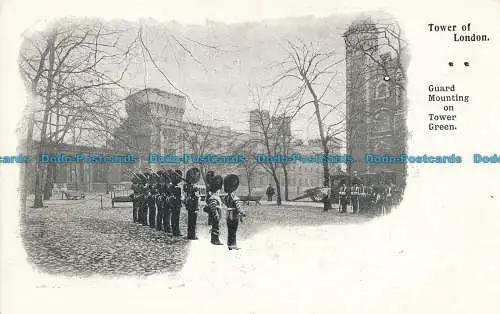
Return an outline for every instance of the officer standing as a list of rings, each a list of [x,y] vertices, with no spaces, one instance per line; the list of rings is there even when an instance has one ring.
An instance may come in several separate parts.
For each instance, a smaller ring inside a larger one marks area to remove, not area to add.
[[[180,213],[182,204],[181,201],[181,197],[182,193],[181,189],[179,185],[181,181],[182,175],[182,170],[176,170],[169,172],[170,176],[171,184],[169,188],[169,193],[170,200],[169,204],[171,215],[171,220],[172,232],[173,236],[183,236],[180,232]]]
[[[139,204],[138,213],[138,222],[145,226],[147,225],[147,213],[148,207],[147,203],[148,183],[147,184],[148,179],[146,175],[145,174],[141,174],[140,186],[139,195],[138,206]]]
[[[147,200],[147,204],[149,211],[148,216],[149,224],[150,228],[156,228],[155,217],[156,219],[156,196],[155,185],[156,185],[155,181],[154,174],[148,172],[148,189]]]
[[[360,193],[359,186],[357,182],[353,184],[353,185],[351,188],[351,201],[353,210],[353,214],[355,214],[359,212]]]
[[[227,194],[224,198],[224,203],[227,207],[227,211],[226,220],[228,232],[228,240],[227,242],[229,250],[237,250],[241,249],[237,245],[236,236],[239,223],[245,215],[241,210],[241,203],[237,196],[234,193],[239,185],[239,177],[233,174],[230,174],[224,178],[223,182],[224,190]]]
[[[210,179],[209,186],[209,190],[210,196],[207,201],[208,207],[209,221],[209,225],[211,225],[210,234],[211,232],[211,243],[214,245],[223,245],[219,238],[220,232],[220,218],[222,213],[221,208],[223,203],[219,195],[219,192],[222,187],[223,182],[223,178],[219,175],[218,175]]]
[[[138,222],[138,196],[139,189],[138,182],[138,178],[134,176],[131,180],[132,181],[132,185],[131,188],[133,192],[130,196],[131,200],[132,198],[133,210],[133,222]]]
[[[165,189],[166,185],[166,181],[164,172],[161,170],[157,173],[159,177],[157,182],[156,207],[157,205],[156,218],[156,229],[159,231],[164,230],[163,227],[164,214],[166,205],[166,193]]]
[[[196,231],[197,215],[199,203],[199,189],[195,185],[199,180],[201,174],[199,168],[190,168],[186,173],[186,182],[183,187],[185,195],[185,206],[188,213],[187,239],[192,240],[198,240],[198,237],[196,235]]]
[[[272,198],[275,192],[272,186],[270,185],[272,184],[269,184],[266,190],[266,194],[268,198],[268,201],[272,201]]]
[[[203,211],[207,213],[209,215],[208,218],[208,223],[209,227],[211,225],[210,214],[210,209],[208,205],[208,201],[210,197],[212,194],[210,191],[210,184],[211,180],[215,177],[215,173],[212,171],[208,171],[205,177],[205,182],[206,190],[205,201],[206,205],[203,209]]]
[[[339,192],[339,208],[338,212],[341,213],[346,213],[347,211],[348,196],[347,193],[347,187],[344,180],[343,182],[342,180]]]
[[[171,205],[173,197],[171,193],[171,187],[172,183],[169,176],[167,172],[163,172],[163,179],[162,192],[164,203],[163,201],[163,206],[161,209],[162,214],[161,215],[163,226],[163,230],[168,234],[172,234],[171,221]]]

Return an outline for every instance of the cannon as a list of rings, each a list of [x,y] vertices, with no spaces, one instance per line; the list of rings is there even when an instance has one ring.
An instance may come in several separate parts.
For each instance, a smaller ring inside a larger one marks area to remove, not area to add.
[[[297,201],[302,199],[309,198],[314,202],[322,202],[324,197],[324,195],[323,191],[324,187],[316,187],[314,188],[308,189],[303,192],[304,193],[291,200],[293,201]]]

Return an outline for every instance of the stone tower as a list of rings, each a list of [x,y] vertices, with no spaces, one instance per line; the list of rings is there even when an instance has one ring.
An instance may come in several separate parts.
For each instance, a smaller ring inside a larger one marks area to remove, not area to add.
[[[133,147],[138,154],[145,158],[149,153],[162,154],[178,154],[182,153],[182,121],[186,106],[186,97],[153,88],[148,88],[139,91],[127,97],[125,107],[128,117],[118,132],[122,134],[127,140],[129,147]]]
[[[371,74],[372,62],[368,56],[368,54],[376,53],[378,46],[378,39],[376,31],[376,26],[370,20],[366,20],[352,24],[344,34],[344,38],[346,43],[346,103],[347,153],[352,156],[354,160],[363,161],[364,156],[368,149],[369,139],[368,134],[370,102],[370,86],[372,82]],[[356,172],[367,172],[368,170],[364,163],[359,162],[354,165]]]
[[[369,173],[391,172],[395,174],[396,181],[400,183],[405,176],[405,165],[388,164],[378,165],[364,163],[365,154],[390,155],[397,155],[406,154],[406,116],[405,103],[401,87],[404,86],[401,74],[401,65],[399,60],[387,52],[383,52],[384,46],[380,45],[378,35],[380,31],[375,24],[368,20],[352,24],[344,34],[346,45],[346,101],[347,151],[357,162],[351,165],[349,170],[360,174]]]

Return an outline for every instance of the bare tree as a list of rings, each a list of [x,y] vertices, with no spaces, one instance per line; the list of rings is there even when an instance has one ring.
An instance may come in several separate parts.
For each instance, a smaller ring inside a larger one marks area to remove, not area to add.
[[[348,29],[343,36],[346,46],[347,51],[351,54],[358,53],[366,57],[375,66],[371,67],[372,71],[380,73],[391,79],[388,81],[405,91],[407,75],[406,73],[407,61],[407,50],[408,44],[404,37],[401,29],[399,25],[396,21],[390,21],[389,23],[375,22],[368,20],[361,23],[355,24]],[[390,62],[387,60],[390,55]]]
[[[39,101],[31,101],[31,106],[37,117],[36,123],[41,127],[35,130],[39,139],[38,152],[44,151],[48,144],[60,144],[70,139],[73,132],[83,133],[81,139],[103,138],[107,140],[111,138],[130,148],[130,141],[113,133],[114,128],[125,122],[119,108],[123,97],[118,94],[129,91],[121,83],[132,59],[142,58],[147,71],[147,63],[151,63],[156,71],[160,72],[165,80],[173,89],[182,94],[192,103],[189,97],[168,77],[150,48],[141,24],[134,37],[134,29],[115,23],[104,24],[99,21],[60,21],[43,33],[27,34],[21,50],[19,64],[27,88]],[[176,47],[196,60],[195,54],[189,48],[194,45],[217,49],[217,47],[183,37],[173,32],[163,32],[169,35],[168,44],[175,43]],[[44,180],[48,177],[44,165],[36,163],[35,207],[43,206],[41,194]]]
[[[129,60],[128,51],[120,48],[119,39],[124,30],[108,29],[101,23],[95,20],[91,23],[71,23],[65,26],[60,23],[53,26],[50,30],[27,37],[21,50],[19,63],[21,72],[31,93],[40,99],[37,112],[41,114],[39,137],[39,153],[43,152],[47,144],[60,142],[64,139],[71,127],[84,119],[88,119],[87,114],[93,109],[92,105],[100,105],[99,94],[96,90],[108,86],[118,86],[127,68]],[[42,191],[46,170],[41,164],[37,164],[35,176],[35,200],[34,207],[43,207]],[[110,64],[117,65],[122,65],[122,71],[117,72],[106,70]]]
[[[253,111],[251,123],[256,127],[251,134],[252,138],[251,141],[256,149],[251,156],[257,158],[256,151],[260,149],[264,150],[265,155],[272,157],[284,153],[283,148],[283,143],[288,141],[287,137],[291,136],[288,131],[291,122],[297,111],[290,106],[291,102],[286,102],[281,99],[275,100],[272,99],[272,90],[266,95],[263,89],[258,89],[251,93],[252,103],[257,109]],[[278,174],[280,168],[282,168],[285,161],[273,161],[269,162],[262,162],[258,163],[265,171],[271,175],[276,185],[277,201],[278,205],[282,205],[281,186]]]
[[[257,163],[255,158],[250,158],[245,162],[237,165],[239,169],[243,169],[244,177],[246,181],[249,199],[252,195],[252,189],[254,186],[254,182],[255,176],[257,172]],[[255,156],[256,148],[259,144],[253,139],[243,140],[234,142],[232,148],[233,154],[242,154],[246,156]]]

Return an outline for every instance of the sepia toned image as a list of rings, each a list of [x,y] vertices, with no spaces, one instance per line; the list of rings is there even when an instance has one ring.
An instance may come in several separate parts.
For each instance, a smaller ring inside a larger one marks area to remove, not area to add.
[[[21,170],[22,196],[21,234],[29,262],[41,272],[71,276],[142,276],[180,271],[188,257],[192,241],[204,242],[212,250],[223,250],[229,255],[246,248],[240,243],[267,229],[277,226],[305,226],[361,224],[395,212],[404,195],[407,175],[407,103],[406,99],[408,44],[397,21],[387,14],[377,12],[360,15],[333,15],[322,18],[307,16],[229,24],[207,20],[204,25],[157,22],[151,19],[138,22],[66,19],[55,22],[42,31],[26,30],[19,54],[19,69],[24,80],[28,102],[18,129],[19,152],[30,157]]]

